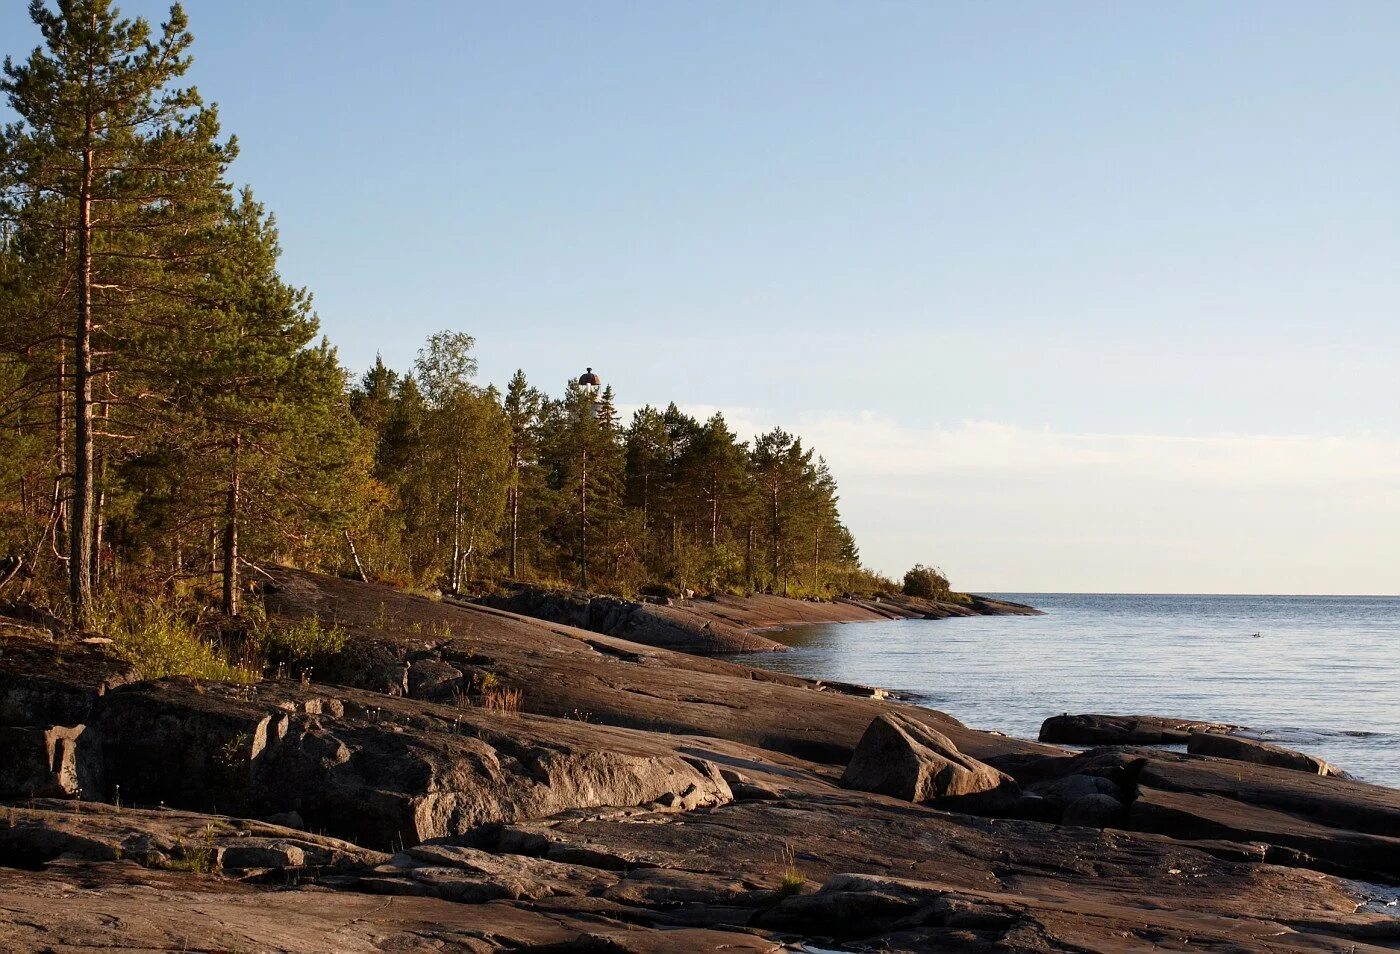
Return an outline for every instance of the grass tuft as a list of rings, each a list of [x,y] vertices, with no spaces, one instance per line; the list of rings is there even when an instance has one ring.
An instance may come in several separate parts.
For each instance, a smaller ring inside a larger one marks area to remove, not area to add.
[[[776,891],[780,898],[787,898],[800,893],[805,886],[807,880],[804,874],[795,864],[795,854],[791,846],[785,844],[779,856],[782,869]]]
[[[219,866],[214,840],[214,829],[211,825],[205,827],[199,843],[195,845],[186,845],[182,838],[177,837],[175,847],[177,856],[162,860],[158,866],[166,870],[198,874],[210,874],[217,873]]]
[[[523,692],[518,689],[503,688],[488,690],[482,694],[482,707],[486,709],[506,713],[520,713],[523,700]]]

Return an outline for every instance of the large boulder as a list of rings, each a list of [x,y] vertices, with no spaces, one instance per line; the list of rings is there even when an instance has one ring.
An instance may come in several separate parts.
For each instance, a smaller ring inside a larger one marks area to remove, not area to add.
[[[1061,821],[1065,825],[1102,828],[1121,823],[1125,815],[1124,805],[1110,794],[1086,794],[1071,801],[1065,808]]]
[[[1187,744],[1188,754],[1208,756],[1305,772],[1321,776],[1342,776],[1342,772],[1323,759],[1300,752],[1249,738],[1197,732],[1191,735]]]
[[[928,727],[896,712],[878,716],[870,725],[857,746],[842,778],[844,786],[944,808],[993,812],[1008,809],[1020,794],[1018,786],[1011,777],[960,752],[949,738]]]
[[[1122,794],[1117,784],[1107,777],[1080,773],[1076,773],[1062,777],[1030,785],[1027,789],[1030,794],[1042,797],[1062,810],[1076,800],[1089,795],[1104,795],[1119,799]]]

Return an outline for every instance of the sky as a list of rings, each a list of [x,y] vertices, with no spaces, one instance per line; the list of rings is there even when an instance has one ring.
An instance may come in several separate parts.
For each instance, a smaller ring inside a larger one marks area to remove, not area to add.
[[[869,565],[895,575],[917,561],[941,565],[959,588],[987,591],[1397,593],[1400,585],[1400,125],[1400,5],[1392,2],[866,2],[370,2],[366,0],[188,0],[197,61],[190,75],[242,146],[233,173],[278,215],[287,278],[312,290],[325,332],[356,371],[376,356],[404,369],[427,334],[450,327],[476,336],[483,380],[503,383],[517,366],[550,391],[592,365],[627,406],[673,401],[699,414],[721,409],[741,433],[785,425],[825,454],[841,486],[843,511]],[[19,0],[0,5],[0,49],[22,55],[38,41]],[[164,4],[127,0],[125,12],[160,19]]]

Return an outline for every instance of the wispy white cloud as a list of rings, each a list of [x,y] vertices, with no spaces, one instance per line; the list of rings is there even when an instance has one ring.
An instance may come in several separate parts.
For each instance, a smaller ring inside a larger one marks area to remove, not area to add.
[[[1390,592],[1398,589],[1394,569],[1400,565],[1400,436],[1365,432],[1345,435],[1175,435],[1072,433],[972,420],[949,426],[914,426],[872,413],[828,415],[783,422],[761,408],[687,407],[700,417],[721,409],[740,436],[748,437],[779,423],[798,433],[828,459],[843,491],[843,509],[870,564],[894,573],[917,561],[937,561],[969,588],[1039,590],[1137,590],[1207,592]]]

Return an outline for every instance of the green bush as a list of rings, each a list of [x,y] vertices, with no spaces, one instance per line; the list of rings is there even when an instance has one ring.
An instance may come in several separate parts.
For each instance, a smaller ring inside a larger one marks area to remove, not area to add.
[[[325,665],[345,649],[347,634],[341,627],[325,625],[318,616],[312,615],[294,620],[260,626],[255,637],[258,647],[267,665],[284,667],[293,674],[299,675],[311,668]]]
[[[950,585],[946,576],[938,569],[918,564],[905,574],[903,586],[904,594],[913,597],[944,601],[948,600],[951,594]]]
[[[145,679],[181,675],[216,681],[249,684],[259,681],[260,675],[254,668],[232,664],[209,642],[201,637],[196,618],[170,604],[154,601],[133,601],[110,596],[94,605],[93,623],[98,632],[113,641],[112,648],[116,654],[134,665]]]

